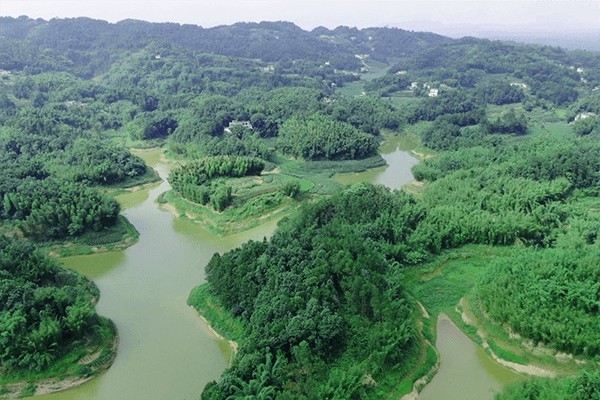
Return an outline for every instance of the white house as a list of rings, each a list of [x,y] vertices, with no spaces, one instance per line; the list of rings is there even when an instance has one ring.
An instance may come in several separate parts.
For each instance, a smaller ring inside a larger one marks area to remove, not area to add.
[[[512,86],[518,86],[522,88],[527,88],[527,85],[525,83],[517,82],[513,82],[509,84]]]

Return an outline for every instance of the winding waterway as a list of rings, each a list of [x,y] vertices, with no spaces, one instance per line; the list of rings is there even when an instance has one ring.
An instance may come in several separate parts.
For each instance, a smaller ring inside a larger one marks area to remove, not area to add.
[[[83,273],[93,279],[102,293],[97,306],[98,313],[112,319],[119,328],[120,342],[117,359],[106,373],[77,388],[44,397],[49,400],[113,400],[117,399],[130,400],[197,400],[205,384],[212,380],[218,380],[227,363],[229,347],[227,343],[213,338],[194,310],[186,305],[187,296],[192,288],[204,282],[204,267],[215,252],[223,253],[251,239],[260,240],[274,231],[277,221],[273,220],[244,233],[223,237],[214,236],[194,223],[174,217],[171,213],[160,211],[153,202],[157,196],[170,188],[165,179],[160,186],[148,192],[140,191],[121,199],[128,208],[123,213],[141,234],[137,244],[121,252],[73,257],[61,260],[65,266]],[[159,164],[156,168],[164,179],[168,170]],[[142,202],[133,206],[132,199]]]
[[[422,391],[419,395],[418,400],[478,400],[493,399],[495,394],[501,391],[504,384],[510,383],[523,378],[522,376],[509,370],[491,359],[482,349],[474,343],[462,332],[457,328],[447,316],[441,315],[438,320],[436,347],[441,355],[441,362],[439,371],[432,380]]]
[[[223,253],[249,240],[260,240],[274,231],[278,220],[272,220],[244,233],[223,237],[216,237],[193,223],[159,210],[154,203],[157,196],[170,188],[166,180],[152,190],[143,190],[118,198],[125,209],[123,213],[141,234],[137,244],[121,252],[72,257],[62,260],[65,266],[85,274],[95,281],[102,293],[97,308],[98,313],[112,319],[119,328],[120,342],[117,359],[106,373],[75,389],[42,397],[48,400],[197,400],[205,384],[218,378],[227,365],[231,350],[226,342],[212,337],[208,328],[186,303],[187,296],[192,288],[204,282],[204,267],[215,252]],[[489,367],[490,359],[455,327],[450,329],[442,319],[438,328],[438,346],[443,360],[439,373],[420,395],[419,400],[438,399],[493,399],[493,391],[514,378],[503,378],[509,371],[497,365]],[[398,148],[398,142],[392,141],[380,149],[389,166],[359,174],[353,174],[335,178],[342,183],[366,182],[381,183],[397,190],[413,179],[409,169],[419,161]],[[465,369],[461,363],[468,364],[472,370],[494,371],[474,376],[468,372],[458,377],[450,373]],[[475,378],[480,389],[475,397],[464,395],[472,389]],[[169,170],[158,163],[155,167],[164,180]],[[155,165],[159,158],[147,159],[149,165]],[[455,390],[463,395],[448,395]]]

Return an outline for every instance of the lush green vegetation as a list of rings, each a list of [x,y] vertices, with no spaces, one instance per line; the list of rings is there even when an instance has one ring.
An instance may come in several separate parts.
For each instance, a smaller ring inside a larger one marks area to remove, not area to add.
[[[3,126],[0,130],[1,163],[4,177],[0,186],[0,195],[3,201],[0,207],[2,221],[6,224],[16,224],[26,233],[39,239],[50,238],[76,237],[87,231],[99,231],[110,228],[115,224],[120,208],[117,202],[100,193],[94,186],[115,184],[127,182],[134,183],[138,179],[146,179],[147,169],[142,160],[89,129],[90,120],[72,115],[68,110],[49,108],[33,109],[25,108],[20,111],[12,110],[0,111],[0,116]]]
[[[597,320],[599,303],[597,257],[600,107],[600,56],[544,46],[523,46],[473,38],[454,40],[434,34],[387,28],[317,28],[309,33],[288,22],[242,23],[214,28],[127,20],[114,24],[85,18],[44,20],[0,18],[0,167],[0,213],[2,232],[18,239],[18,230],[42,245],[65,239],[99,246],[131,234],[118,223],[119,205],[101,192],[101,188],[136,184],[153,178],[141,159],[130,154],[126,147],[163,145],[184,164],[169,177],[174,190],[159,200],[173,202],[181,214],[213,222],[213,231],[226,234],[232,222],[245,224],[317,195],[326,195],[285,220],[270,241],[252,242],[223,256],[215,255],[207,268],[209,284],[189,299],[206,314],[212,303],[221,310],[211,321],[225,317],[241,343],[240,352],[220,382],[207,385],[204,399],[255,397],[274,398],[382,398],[405,391],[433,362],[432,350],[421,350],[410,292],[431,310],[452,307],[476,282],[481,311],[529,339],[592,358],[598,355]],[[0,355],[3,367],[50,371],[71,343],[80,343],[96,319],[90,304],[81,313],[86,324],[71,321],[88,284],[33,254],[33,247],[3,244],[2,268],[29,271],[38,283],[7,275],[7,308],[0,323],[6,327]],[[414,175],[422,184],[421,199],[364,183],[344,189],[330,179],[334,173],[359,171],[386,163],[376,152],[380,133],[405,130],[420,135],[424,157],[440,152],[414,168]],[[593,373],[562,382],[535,382],[514,391],[534,399],[548,387],[573,398],[572,388],[598,381]],[[522,246],[507,258],[460,256],[465,245]],[[447,261],[443,278],[415,279],[429,272],[430,265]],[[31,300],[33,312],[14,304]],[[37,279],[37,262],[48,266]],[[368,96],[343,96],[358,89]],[[279,174],[258,175],[277,166]],[[442,260],[454,248],[456,259]]]
[[[545,251],[523,250],[510,257],[495,260],[478,285],[478,292],[483,307],[492,319],[500,323],[506,323],[516,332],[537,342],[542,342],[561,351],[595,357],[600,351],[600,338],[597,333],[599,320],[598,315],[600,300],[598,286],[600,273],[598,260],[600,256],[597,246],[580,244],[575,248],[574,243],[564,240],[561,247]]]
[[[408,372],[412,368],[417,350],[417,343],[412,321],[412,307],[403,294],[400,271],[395,263],[383,256],[380,248],[386,247],[376,240],[382,236],[393,238],[394,234],[390,227],[386,229],[392,215],[394,221],[409,225],[415,216],[402,207],[412,202],[408,196],[370,185],[357,185],[333,196],[303,207],[301,212],[282,222],[272,239],[267,242],[249,242],[242,247],[222,256],[215,254],[206,269],[210,293],[219,299],[219,304],[243,322],[247,331],[231,369],[227,371],[219,384],[208,384],[202,398],[224,398],[269,393],[296,398],[322,398],[364,396],[375,390],[374,383],[362,385],[365,375],[373,376],[374,382],[386,378],[385,371],[391,368]],[[374,201],[381,206],[377,208],[367,206]],[[256,367],[269,373],[257,375]],[[340,367],[326,367],[332,364]]]
[[[45,371],[57,363],[71,351],[73,342],[87,343],[99,340],[100,330],[105,324],[95,312],[94,305],[100,294],[95,285],[85,278],[73,271],[61,269],[52,259],[39,255],[29,243],[10,243],[3,238],[0,242],[0,254],[1,260],[0,279],[0,329],[2,333],[0,341],[0,365],[8,377],[27,371],[38,373]]]
[[[378,143],[374,137],[360,131],[347,122],[335,121],[318,113],[304,120],[293,118],[285,122],[280,128],[278,145],[285,153],[308,160],[328,159],[332,160],[341,159],[359,159],[374,155],[377,151]]]
[[[241,177],[249,175],[260,175],[264,167],[264,161],[258,158],[220,156],[204,158],[198,161],[194,161],[178,168],[171,173],[169,180],[174,190],[188,200],[204,205],[210,203],[216,211],[222,211],[230,205],[233,199],[231,186],[226,186],[224,180],[216,178],[223,177]]]
[[[496,395],[495,400],[539,399],[558,400],[591,400],[600,399],[600,375],[598,371],[594,372],[581,371],[576,377],[557,380],[537,378],[516,384],[507,386],[505,390],[502,394]]]

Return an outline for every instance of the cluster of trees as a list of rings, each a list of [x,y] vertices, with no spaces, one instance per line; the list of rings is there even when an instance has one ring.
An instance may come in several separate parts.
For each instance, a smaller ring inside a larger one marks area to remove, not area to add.
[[[168,179],[174,190],[184,198],[202,205],[211,204],[214,209],[220,212],[229,206],[233,200],[231,187],[226,185],[222,177],[241,177],[251,175],[260,175],[265,165],[263,159],[248,157],[216,156],[193,161],[172,171]]]
[[[421,137],[423,144],[430,148],[437,150],[457,150],[461,148],[493,144],[503,140],[497,135],[524,135],[528,133],[529,122],[524,113],[518,113],[511,109],[501,115],[491,119],[487,117],[484,108],[476,108],[469,112],[441,115],[435,119],[433,123],[424,130]]]
[[[585,208],[572,201],[573,196],[581,194],[596,195],[598,182],[598,144],[594,141],[554,141],[542,143],[524,142],[519,144],[469,148],[445,152],[435,161],[428,161],[414,168],[415,178],[433,180],[422,198],[428,208],[428,218],[432,217],[436,222],[433,226],[440,230],[434,236],[440,248],[472,242],[496,244],[509,244],[517,242],[541,246],[553,246],[559,234],[569,226],[583,226],[579,235],[594,238],[594,224],[598,217],[588,213]]]
[[[575,70],[546,60],[528,63],[519,67],[514,74],[517,78],[522,79],[531,86],[531,93],[542,99],[546,99],[559,106],[572,103],[578,98],[578,93],[575,88],[581,84],[581,77]]]
[[[593,134],[600,134],[600,119],[596,116],[592,117],[582,118],[574,122],[573,131],[575,135],[581,136]]]
[[[377,97],[384,97],[396,92],[405,90],[410,87],[415,78],[411,75],[407,74],[386,74],[381,77],[376,78],[369,81],[365,82],[364,88],[370,96]]]
[[[476,91],[476,95],[478,98],[478,102],[482,104],[491,104],[500,105],[518,103],[522,102],[525,98],[524,90],[519,85],[512,85],[507,82],[497,81],[494,82],[478,85]]]
[[[375,135],[379,134],[384,130],[397,130],[402,127],[405,122],[405,118],[401,111],[395,108],[388,103],[384,102],[368,97],[352,98],[342,97],[336,99],[323,111],[336,120],[349,123],[361,131]]]
[[[41,109],[4,110],[0,115],[3,126],[0,130],[0,162],[3,172],[3,179],[0,185],[0,217],[4,221],[21,221],[23,229],[39,238],[56,238],[79,235],[88,230],[99,231],[114,225],[121,207],[93,186],[115,184],[142,177],[148,171],[144,161],[91,130],[85,117],[65,110],[45,107]]]
[[[99,318],[93,305],[99,296],[99,291],[95,285],[83,276],[73,271],[60,268],[54,260],[42,256],[34,251],[33,245],[26,243],[10,243],[4,237],[0,237],[0,333],[0,367],[9,371],[27,370],[39,372],[51,366],[53,362],[63,356],[73,342],[93,333],[95,326],[99,324]]]
[[[479,107],[471,93],[465,90],[453,90],[447,92],[442,95],[434,97],[428,97],[416,103],[410,105],[405,112],[409,113],[407,118],[409,123],[414,123],[418,121],[432,121],[440,116],[449,114],[466,113]]]
[[[600,328],[598,316],[600,309],[600,284],[598,280],[600,260],[600,251],[596,245],[587,244],[576,248],[569,247],[540,250],[521,250],[506,258],[500,258],[492,262],[489,270],[478,284],[478,294],[482,305],[492,319],[499,323],[506,323],[516,332],[536,342],[541,342],[564,352],[594,356],[600,353],[600,337],[596,334]],[[597,232],[593,232],[593,236],[587,239],[595,242]]]
[[[95,141],[87,139],[77,139],[69,146],[60,159],[48,163],[50,171],[55,171],[70,181],[81,182],[91,185],[109,185],[123,182],[129,179],[142,176],[147,172],[147,166],[141,158],[133,155],[123,147],[115,145],[107,141]]]
[[[526,115],[523,113],[517,113],[511,108],[505,113],[491,120],[483,120],[482,128],[486,133],[493,134],[510,134],[523,135],[527,134],[528,122]]]
[[[498,169],[499,173],[514,178],[524,178],[539,181],[547,181],[562,178],[567,178],[574,188],[585,189],[592,194],[596,190],[600,177],[597,172],[600,167],[600,146],[595,138],[585,137],[580,139],[572,138],[547,138],[543,141],[525,141],[506,144],[499,143],[494,146],[463,148],[453,151],[444,152],[434,159],[429,159],[412,168],[416,178],[433,181],[440,178],[449,176],[460,170],[469,170],[477,168],[491,170]]]
[[[420,217],[414,213],[412,198],[402,193],[391,193],[386,187],[360,183],[337,193],[331,198],[304,205],[301,212],[281,222],[271,241],[251,242],[223,255],[215,254],[205,269],[210,292],[246,326],[246,334],[231,368],[225,371],[219,383],[207,384],[202,399],[242,398],[249,395],[270,394],[271,398],[349,398],[364,397],[375,389],[372,383],[365,383],[364,377],[368,375],[375,381],[383,379],[389,369],[408,372],[415,360],[418,342],[413,326],[413,306],[403,292],[401,267],[380,249],[388,242],[404,241],[405,232],[409,232]]]
[[[581,371],[573,378],[569,377],[562,380],[557,380],[546,378],[535,378],[507,386],[503,393],[496,395],[495,400],[519,400],[523,399],[532,400],[544,399],[545,400],[595,400],[600,398],[600,373],[596,372]]]
[[[4,194],[2,207],[3,218],[25,222],[21,227],[26,233],[41,237],[60,238],[70,236],[78,236],[87,230],[98,231],[111,227],[116,223],[120,208],[119,203],[112,198],[102,194],[97,190],[72,181],[57,180],[50,177],[44,180],[26,179],[13,191]]]
[[[327,159],[331,160],[350,159],[362,159],[376,154],[379,143],[374,136],[360,131],[350,124],[334,120],[318,113],[301,120],[294,117],[286,121],[281,127],[279,134],[277,145],[284,153],[310,160]]]

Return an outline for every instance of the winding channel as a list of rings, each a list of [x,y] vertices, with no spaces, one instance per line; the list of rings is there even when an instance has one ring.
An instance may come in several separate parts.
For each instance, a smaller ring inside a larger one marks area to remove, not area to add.
[[[218,379],[226,366],[232,351],[227,342],[214,338],[208,328],[191,308],[186,305],[187,296],[192,288],[204,282],[204,267],[215,252],[223,253],[250,240],[260,240],[271,235],[276,227],[277,220],[271,220],[251,230],[239,234],[223,237],[216,237],[195,224],[158,209],[154,203],[159,194],[171,188],[165,178],[169,172],[164,165],[156,164],[155,168],[164,181],[155,189],[140,191],[120,198],[126,218],[140,231],[140,241],[124,251],[61,259],[65,266],[81,272],[95,281],[102,294],[97,306],[98,313],[112,319],[119,328],[120,343],[116,360],[106,373],[79,387],[60,393],[44,396],[43,400],[197,400],[206,383]],[[465,390],[472,387],[474,377],[468,374],[460,378],[444,378],[444,374],[463,368],[463,362],[475,370],[489,370],[489,358],[456,328],[448,328],[447,323],[441,321],[438,325],[438,346],[443,360],[439,373],[420,395],[418,399],[493,399],[493,393],[506,382],[503,371],[498,372],[499,365],[494,365],[496,373],[485,373],[477,378],[478,397],[465,396]],[[366,181],[385,184],[394,189],[398,189],[413,179],[409,169],[419,161],[394,145],[381,153],[389,166],[337,178],[342,184]],[[448,397],[451,387],[464,394],[458,397]]]

